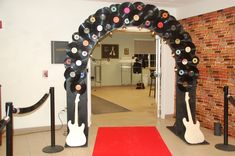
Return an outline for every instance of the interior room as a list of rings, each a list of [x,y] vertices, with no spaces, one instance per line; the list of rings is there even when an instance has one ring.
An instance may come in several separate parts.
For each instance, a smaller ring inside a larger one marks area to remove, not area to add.
[[[235,149],[235,42],[235,0],[168,0],[148,0],[138,1],[130,0],[56,0],[46,1],[26,0],[16,1],[0,0],[0,105],[0,156],[42,156],[46,155],[71,156],[113,156],[117,155],[130,156],[146,155],[179,156],[197,155],[208,156],[235,155]]]

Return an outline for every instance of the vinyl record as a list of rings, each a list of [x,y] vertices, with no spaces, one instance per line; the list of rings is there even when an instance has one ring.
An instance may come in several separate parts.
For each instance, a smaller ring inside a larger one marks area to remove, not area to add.
[[[135,8],[135,10],[138,10],[140,12],[144,10],[145,4],[141,2],[137,2],[133,3],[133,4]]]
[[[193,87],[192,82],[182,79],[179,79],[179,81],[177,81],[177,85],[178,89],[182,91],[183,92],[187,92]]]
[[[194,66],[190,66],[188,69],[188,76],[195,79],[198,78],[199,74],[199,70],[195,67]]]
[[[66,57],[64,61],[64,64],[65,68],[71,67],[72,63],[72,58],[68,57]]]
[[[111,16],[110,20],[112,21],[110,21],[112,29],[119,28],[122,26],[123,26],[124,22],[123,24],[123,20],[122,17],[118,15],[113,15],[115,16]]]
[[[88,58],[84,59],[80,59],[74,60],[73,61],[71,65],[71,68],[75,69],[73,70],[81,71],[86,69],[87,68]]]
[[[72,58],[74,59],[79,58],[79,53],[78,55],[79,51],[80,47],[81,49],[81,44],[80,46],[78,42],[72,42],[68,44],[66,50],[67,55]]]
[[[188,65],[189,63],[189,57],[181,56],[177,58],[176,57],[176,62],[179,67],[183,67]]]
[[[66,68],[66,69],[64,73],[64,76],[66,80],[72,81],[73,80],[78,79],[79,76],[80,78],[79,72],[70,67]]]
[[[118,9],[120,5],[121,4],[114,4],[110,5],[109,9],[110,7],[110,13],[113,14],[117,14],[118,13]]]
[[[96,22],[96,17],[94,15],[90,15],[87,20],[84,21],[91,24],[92,24]]]
[[[197,56],[193,56],[191,60],[191,61],[193,65],[197,65],[199,62],[199,58]]]
[[[168,19],[170,15],[169,16],[169,12],[165,10],[160,10],[159,12],[159,16],[163,19]]]
[[[91,32],[94,28],[91,26],[93,25],[87,22],[85,22],[83,23],[79,26],[79,30],[77,31],[79,31],[79,35],[83,38],[91,38],[90,34],[91,36]]]
[[[76,92],[82,95],[83,94],[84,94],[87,88],[86,83],[83,81],[79,81],[81,82],[72,82],[70,88],[71,92]]]
[[[143,12],[141,16],[143,16],[144,21],[149,20],[150,21],[154,20],[157,16],[158,18],[159,11],[157,7],[153,5],[148,4],[144,7]]]
[[[185,44],[184,48],[185,46],[184,50],[186,53],[195,54],[196,49],[195,45],[191,42],[184,42],[184,46]]]
[[[128,2],[123,2],[125,3],[120,4],[119,8],[118,12],[119,10],[119,15],[122,19],[126,19],[126,18],[130,20],[131,20],[131,16],[134,9],[134,5],[132,3]]]

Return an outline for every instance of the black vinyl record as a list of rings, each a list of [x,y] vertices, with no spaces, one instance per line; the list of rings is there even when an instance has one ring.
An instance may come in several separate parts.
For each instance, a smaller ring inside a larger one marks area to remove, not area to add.
[[[83,81],[78,82],[74,81],[73,83],[72,81],[70,88],[71,92],[76,92],[82,95],[83,94],[84,94],[87,88],[87,86],[85,82]]]
[[[84,59],[77,59],[72,61],[71,68],[73,68],[75,70],[80,70],[78,71],[85,70],[86,69],[88,61],[88,58]]]
[[[95,28],[92,27],[93,25],[87,22],[85,22],[83,23],[79,26],[79,30],[77,31],[79,31],[79,35],[83,38],[91,38],[90,34],[91,36],[91,31]]]
[[[184,50],[186,53],[195,54],[196,50],[196,45],[195,47],[194,43],[190,42],[184,42]]]
[[[71,67],[72,63],[72,58],[68,57],[66,57],[64,61],[64,64],[65,68]]]
[[[179,89],[180,90],[183,92],[188,92],[193,86],[193,82],[191,78],[191,80],[187,78],[180,78],[177,82],[177,86]]]
[[[144,8],[142,16],[143,16],[144,20],[154,20],[157,16],[158,18],[159,13],[159,9],[155,6],[153,5],[147,4]]]
[[[190,66],[189,68],[188,66],[188,76],[194,79],[198,78],[199,74],[199,70],[194,66]]]
[[[65,79],[71,81],[79,78],[80,76],[80,72],[77,72],[79,71],[72,69],[74,68],[69,67],[67,68],[66,69],[64,73],[64,75]]]
[[[66,50],[67,55],[72,58],[74,59],[79,58],[79,54],[78,54],[81,47],[81,45],[77,42],[72,42],[68,44]]]
[[[159,13],[159,17],[163,19],[167,20],[170,16],[169,12],[165,10],[160,10]]]

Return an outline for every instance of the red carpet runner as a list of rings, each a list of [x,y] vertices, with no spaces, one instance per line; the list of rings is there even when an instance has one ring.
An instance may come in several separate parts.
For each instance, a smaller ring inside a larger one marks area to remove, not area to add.
[[[171,154],[161,137],[159,133],[156,128],[157,127],[103,127],[98,129],[98,133],[96,139],[96,141],[92,156],[171,156]]]

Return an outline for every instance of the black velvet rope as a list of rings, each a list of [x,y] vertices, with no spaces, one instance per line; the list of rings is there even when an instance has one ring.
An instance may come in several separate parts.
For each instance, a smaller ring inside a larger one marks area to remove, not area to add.
[[[46,101],[49,96],[49,93],[45,93],[47,94],[43,94],[45,95],[35,104],[31,106],[23,108],[14,108],[13,113],[20,114],[28,113],[33,111],[37,109],[39,107]]]

